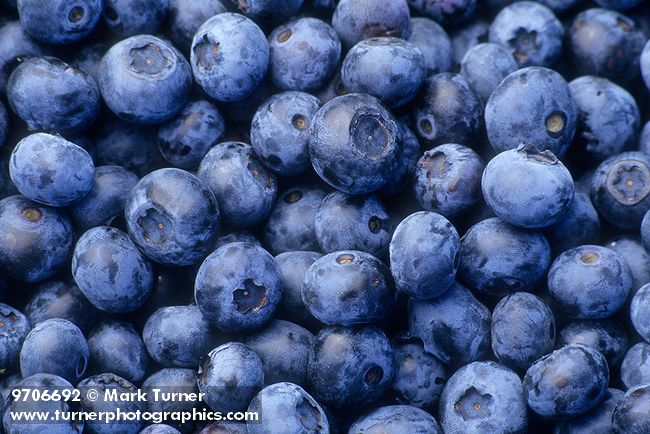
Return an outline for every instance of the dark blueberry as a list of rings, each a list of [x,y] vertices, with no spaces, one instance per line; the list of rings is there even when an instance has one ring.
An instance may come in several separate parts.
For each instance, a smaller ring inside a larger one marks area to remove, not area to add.
[[[481,43],[487,42],[490,23],[481,19],[475,19],[457,28],[450,32],[450,38],[452,46],[452,59],[454,65],[459,65],[465,55],[472,47]]]
[[[164,367],[178,367],[195,368],[206,353],[217,344],[216,335],[195,305],[187,306],[170,306],[161,308],[148,318],[142,334],[145,346],[152,359]]]
[[[578,110],[578,124],[576,134],[576,141],[582,146],[587,156],[600,160],[634,148],[638,139],[640,120],[639,110],[635,100],[628,91],[606,79],[590,76],[582,76],[568,83]]]
[[[445,363],[455,365],[468,363],[482,358],[489,351],[490,343],[490,310],[479,302],[468,289],[459,284],[454,282],[450,288],[443,294],[435,299],[423,301],[413,299],[409,301],[408,311],[409,329],[412,336],[420,338],[424,344],[425,351],[435,356]]]
[[[323,104],[338,96],[341,96],[349,93],[342,82],[339,68],[332,78],[320,91],[315,94],[320,100]]]
[[[545,276],[550,263],[551,252],[548,242],[541,232],[521,229],[510,225],[496,218],[491,218],[482,221],[471,227],[461,239],[461,254],[458,275],[460,279],[473,289],[486,294],[501,296],[514,291],[530,290],[536,287]]]
[[[224,231],[220,232],[219,236],[216,241],[214,247],[215,250],[221,247],[226,244],[237,242],[246,242],[250,243],[255,244],[261,247],[261,243],[260,242],[253,233],[245,230],[238,230],[234,230]]]
[[[542,67],[528,67],[516,71],[506,77],[495,89],[485,105],[485,121],[488,139],[495,151],[500,152],[518,147],[521,143],[535,146],[541,150],[549,150],[559,158],[563,156],[574,137],[577,121],[577,109],[566,81],[558,72]]]
[[[417,163],[421,153],[420,144],[416,135],[405,123],[398,120],[397,124],[398,128],[398,139],[401,144],[401,156],[396,163],[386,183],[377,192],[380,194],[394,195],[401,192],[410,186],[415,172]]]
[[[97,75],[102,58],[108,49],[107,45],[103,43],[98,43],[91,45],[86,45],[78,51],[70,63],[83,71],[97,81]]]
[[[273,434],[296,433],[325,434],[330,433],[330,426],[325,413],[320,405],[301,386],[288,382],[278,382],[263,389],[252,399],[247,411],[256,413],[260,415],[259,421],[251,421],[247,426],[249,434]]]
[[[638,385],[646,384],[650,383],[650,344],[643,342],[641,342],[629,348],[621,364],[621,372],[620,370],[621,379],[627,389],[630,389]]]
[[[650,342],[650,284],[646,284],[641,287],[633,297],[630,308],[630,316],[635,329],[646,341]]]
[[[223,330],[242,332],[259,328],[270,320],[282,296],[281,268],[266,250],[254,244],[238,242],[222,246],[207,257],[198,270],[195,283],[195,300],[208,323]]]
[[[594,75],[613,80],[620,83],[625,84],[639,75],[639,58],[645,44],[646,39],[643,32],[632,19],[615,11],[593,8],[584,11],[576,15],[568,32],[568,39],[570,51],[576,72],[581,75]]]
[[[305,327],[314,328],[320,328],[320,322],[314,318],[305,305],[302,299],[302,287],[306,271],[322,254],[317,252],[303,251],[290,251],[278,255],[274,258],[280,267],[282,274],[282,283],[283,293],[281,301],[277,309],[277,317],[292,321]]]
[[[138,35],[120,41],[111,47],[101,61],[98,73],[98,83],[103,99],[111,110],[120,118],[126,121],[138,124],[155,124],[163,122],[171,118],[180,111],[188,100],[192,86],[192,73],[189,65],[181,53],[168,42],[151,35]]]
[[[457,144],[444,144],[425,152],[418,162],[415,174],[414,187],[416,199],[423,209],[439,213],[448,218],[452,218],[469,210],[479,203],[481,196],[481,179],[484,168],[484,163],[477,153],[468,147]]]
[[[462,367],[450,377],[442,393],[440,404],[440,421],[445,434],[484,433],[527,433],[528,423],[527,410],[521,379],[510,369],[498,363],[489,361],[471,363]]]
[[[567,418],[581,415],[598,405],[602,400],[606,392],[609,379],[609,372],[606,360],[601,353],[594,349],[578,344],[570,344],[557,350],[535,362],[527,371],[523,381],[526,400],[533,411],[545,418]]]
[[[244,228],[252,226],[264,220],[270,212],[277,194],[277,182],[275,176],[266,169],[261,163],[250,145],[240,142],[227,141],[216,145],[208,152],[200,163],[197,175],[210,189],[218,200],[220,212],[225,225],[236,228]]]
[[[168,30],[170,38],[179,49],[185,54],[189,53],[194,35],[200,26],[206,21],[213,16],[228,11],[220,0],[197,1],[193,0],[169,0],[168,23]]]
[[[259,106],[253,118],[250,133],[251,145],[262,162],[272,171],[280,175],[288,176],[297,175],[308,171],[311,167],[308,144],[309,138],[309,129],[313,118],[322,104],[319,99],[309,94],[301,92],[282,92],[274,95]]]
[[[526,66],[541,66],[550,67],[558,60],[562,53],[562,43],[564,35],[564,30],[560,22],[549,8],[537,2],[529,1],[518,1],[501,10],[490,24],[489,38],[490,42],[506,47],[521,67]]]
[[[80,405],[83,412],[96,414],[101,413],[105,414],[110,413],[114,414],[119,411],[129,414],[140,413],[146,410],[146,404],[143,400],[126,398],[138,392],[137,388],[129,381],[113,373],[104,373],[97,375],[91,376],[81,381],[77,386],[80,392],[81,401]],[[118,423],[108,423],[100,419],[89,420],[85,422],[85,431],[94,434],[109,434],[117,432],[121,434],[138,434],[143,424],[140,418],[133,420],[129,418]],[[99,398],[93,400],[87,397],[90,390],[94,390]],[[115,394],[116,399],[105,399],[111,392]]]
[[[332,24],[344,45],[350,47],[364,39],[379,36],[392,36],[400,38],[408,38],[411,32],[409,7],[406,0],[396,0],[389,2],[378,0],[339,0],[332,18]]]
[[[118,229],[105,226],[99,226],[88,231],[81,236],[76,245],[72,259],[72,274],[80,290],[85,296],[96,308],[109,313],[117,313],[133,311],[142,305],[146,300],[151,291],[153,284],[153,273],[149,262],[136,247],[127,234]]]
[[[463,75],[450,73],[442,73],[430,77],[426,79],[419,94],[413,102],[412,116],[416,132],[422,141],[430,147],[448,143],[473,143],[478,136],[482,126],[483,110],[481,101]]]
[[[247,426],[245,422],[241,422],[225,421],[224,420],[217,422],[213,422],[209,424],[204,426],[201,430],[196,432],[196,434],[248,434]]]
[[[4,104],[0,101],[0,148],[4,144],[9,133],[10,129],[8,114],[7,110]]]
[[[178,115],[160,126],[157,138],[159,150],[166,161],[176,167],[189,170],[195,169],[209,150],[221,140],[225,131],[225,122],[217,107],[206,100],[196,100],[188,103]]]
[[[612,415],[613,426],[615,433],[626,434],[642,434],[650,432],[650,418],[647,417],[650,411],[650,384],[638,386],[627,391],[622,399],[617,405]]]
[[[646,212],[641,222],[641,240],[644,247],[647,252],[650,252],[650,211]]]
[[[613,251],[603,247],[594,245],[584,245],[566,251],[557,257],[551,266],[548,273],[548,288],[551,295],[565,314],[571,318],[584,319],[596,319],[609,317],[622,307],[632,286],[632,279],[630,271],[624,259]]]
[[[279,89],[300,91],[322,87],[333,75],[340,61],[341,53],[341,43],[334,29],[327,23],[319,19],[307,17],[288,22],[278,27],[271,32],[268,39],[270,49],[269,72],[273,82]]]
[[[615,226],[629,230],[638,229],[646,212],[650,207],[650,156],[640,152],[625,152],[610,157],[598,166],[592,178],[591,197],[594,207],[606,221]]]
[[[343,250],[328,254],[316,260],[306,272],[302,289],[302,299],[312,315],[325,324],[349,326],[377,322],[387,318],[392,311],[395,299],[394,286],[389,269],[378,259],[368,253],[352,250]]]
[[[646,86],[646,87],[650,89],[650,40],[644,47],[640,57],[640,65],[642,77]],[[644,133],[646,130],[644,127]]]
[[[397,157],[401,154],[397,122],[391,113],[374,97],[364,94],[348,94],[331,100],[321,107],[312,120],[309,143],[312,164],[320,177],[335,188],[349,194],[367,194],[377,190],[386,184],[395,169]]]
[[[194,264],[210,252],[220,228],[220,215],[216,197],[201,180],[190,173],[180,169],[162,169],[153,172],[141,179],[131,192],[125,207],[125,216],[129,234],[133,241],[149,258],[158,263],[177,266]]]
[[[603,433],[608,433],[612,432],[612,417],[615,407],[623,398],[624,392],[618,389],[608,388],[601,403],[588,412],[581,416],[565,421],[559,422],[556,426],[552,434],[580,434]]]
[[[40,56],[44,55],[46,51],[28,35],[19,20],[4,22],[0,27],[0,93],[4,93],[6,90],[7,81],[13,69],[23,61],[33,56]]]
[[[626,236],[615,239],[604,246],[618,253],[626,262],[631,272],[633,283],[633,292],[650,281],[650,254],[644,248],[639,240],[631,237]]]
[[[430,299],[444,293],[452,284],[458,268],[460,243],[459,236],[455,228],[445,217],[432,212],[422,211],[409,215],[397,226],[390,242],[389,250],[391,270],[397,289],[402,292],[417,299]]]
[[[304,0],[247,0],[243,1],[237,0],[229,0],[238,8],[240,12],[245,14],[257,20],[285,20],[296,14],[303,5]]]
[[[403,106],[414,98],[425,77],[424,58],[420,49],[410,42],[394,37],[376,37],[361,41],[352,47],[348,52],[342,63],[341,72],[342,81],[348,92],[365,93],[374,96],[388,106],[393,107]]]
[[[569,249],[581,245],[598,243],[601,233],[601,224],[596,211],[587,192],[579,191],[576,186],[573,201],[564,214],[556,223],[547,227],[545,232],[549,242],[555,252],[559,253]]]
[[[289,382],[304,386],[307,380],[307,366],[309,354],[313,340],[313,335],[306,329],[296,324],[281,320],[272,320],[267,327],[260,331],[247,336],[243,342],[258,354],[263,364],[265,383],[270,384],[282,382]]]
[[[610,9],[623,10],[632,8],[642,3],[642,0],[596,0],[596,2],[600,6],[604,8]]]
[[[574,183],[570,172],[551,151],[541,151],[533,146],[521,145],[517,148],[502,152],[489,161],[484,170],[481,183],[483,196],[487,204],[497,216],[507,223],[523,228],[541,228],[557,223],[566,213],[574,199]]]
[[[519,372],[524,371],[529,368],[531,364],[554,349],[556,333],[555,319],[551,310],[545,302],[535,295],[524,292],[516,292],[501,299],[492,312],[491,335],[491,341],[492,351],[500,362]]]
[[[197,377],[199,390],[204,394],[203,401],[215,411],[226,412],[244,410],[248,404],[258,391],[263,388],[265,377],[261,359],[252,349],[242,343],[230,342],[213,349],[200,364]]]
[[[5,375],[18,369],[19,363],[19,355],[24,341],[30,330],[30,322],[26,316],[16,309],[4,303],[0,303],[0,374]]]
[[[168,12],[169,6],[169,0],[104,0],[104,6],[103,17],[104,21],[110,30],[117,35],[122,38],[138,34],[155,33],[163,23]]]
[[[201,25],[194,36],[191,51],[191,63],[195,79],[202,89],[213,98],[222,102],[232,102],[242,100],[250,95],[260,83],[267,71],[269,63],[269,45],[263,32],[252,20],[241,15],[233,13],[222,13],[214,16]]]
[[[351,328],[331,326],[323,329],[316,335],[309,359],[308,374],[310,389],[317,400],[335,408],[345,408],[356,407],[376,401],[390,386],[394,372],[394,354],[390,341],[380,329],[368,326]]]
[[[52,318],[35,325],[26,337],[20,351],[20,368],[22,377],[26,378],[34,374],[43,373],[58,375],[70,381],[75,382],[82,378],[88,365],[89,357],[89,348],[86,339],[78,327],[64,319]]]
[[[582,344],[597,350],[605,357],[610,367],[613,368],[619,365],[628,347],[629,340],[625,330],[615,321],[608,319],[602,320],[582,320],[572,321],[561,330],[558,335],[558,346],[564,346],[570,344]]]
[[[35,203],[19,195],[14,195],[0,201],[0,266],[10,277],[27,282],[35,282],[47,279],[62,270],[67,265],[73,247],[74,237],[72,225],[67,215],[62,211]]]
[[[11,179],[18,190],[28,198],[46,205],[58,207],[69,205],[81,199],[91,191],[94,182],[95,170],[91,156],[82,148],[60,137],[44,133],[35,133],[24,138],[17,144],[12,153],[9,164]]]
[[[473,15],[477,5],[477,0],[409,0],[409,4],[418,12],[428,17],[445,26],[454,26],[462,23],[468,20]]]
[[[398,402],[427,410],[434,410],[438,408],[438,404],[444,385],[447,380],[447,371],[444,364],[435,357],[425,351],[422,343],[419,339],[399,336],[393,343],[395,357],[395,372],[391,388],[395,394]]]
[[[452,64],[452,47],[449,37],[443,28],[437,23],[431,19],[420,17],[415,17],[411,19],[411,33],[407,40],[418,48],[419,48],[423,56],[423,66],[425,70],[425,77],[440,73],[450,71]]]
[[[98,325],[89,333],[88,342],[91,363],[90,368],[93,372],[102,373],[109,372],[120,376],[133,383],[139,383],[144,379],[148,369],[149,357],[141,337],[134,329],[131,324],[117,321],[107,321]]]
[[[329,253],[341,250],[358,250],[369,253],[379,258],[383,258],[387,252],[393,230],[393,225],[391,217],[380,199],[373,195],[361,196],[353,196],[339,192],[329,193],[321,203],[315,218],[315,229],[318,242],[323,252]]]
[[[78,41],[90,34],[98,22],[102,12],[103,0],[18,0],[17,4],[18,12],[22,26],[31,36],[40,41],[50,44],[65,44]]]
[[[153,389],[158,389],[163,393],[199,393],[196,375],[196,365],[192,369],[186,368],[165,368],[155,372],[145,379],[141,388],[148,395],[147,406],[148,411],[155,412],[191,411],[196,406],[197,402],[192,400],[156,400],[150,398],[155,397]]]
[[[394,434],[409,434],[418,433],[443,434],[436,420],[432,415],[421,409],[408,405],[390,405],[377,408],[357,419],[350,428],[350,433],[361,433],[384,432]]]
[[[87,331],[91,325],[97,318],[98,312],[83,294],[72,280],[52,280],[39,285],[25,307],[25,315],[28,317],[31,324],[35,325],[48,319],[55,318],[63,318],[73,323],[83,331]]]
[[[467,80],[476,93],[485,104],[492,93],[505,77],[518,69],[518,65],[511,52],[502,46],[495,43],[481,43],[469,49],[463,58],[460,65],[460,72]]]

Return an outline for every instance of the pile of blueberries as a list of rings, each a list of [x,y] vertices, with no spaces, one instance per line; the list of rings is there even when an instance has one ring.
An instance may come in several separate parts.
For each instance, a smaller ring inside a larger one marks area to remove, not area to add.
[[[0,434],[347,433],[353,434],[650,433],[650,121],[650,28],[650,4],[637,0],[0,0]],[[260,421],[133,421],[107,424],[101,421],[20,422],[11,417],[16,411],[114,411],[257,411]],[[72,388],[123,393],[158,390],[203,393],[201,402],[108,400],[18,400],[12,391]]]

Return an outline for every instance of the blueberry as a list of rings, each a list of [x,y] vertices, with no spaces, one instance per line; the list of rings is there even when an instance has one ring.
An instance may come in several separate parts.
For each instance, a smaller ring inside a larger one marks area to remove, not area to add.
[[[258,0],[236,1],[230,1],[238,7],[239,11],[257,20],[261,20],[265,19],[270,20],[285,20],[296,14],[300,9],[304,1],[305,0]]]
[[[612,415],[613,427],[615,432],[629,434],[642,434],[650,431],[650,420],[647,416],[650,409],[650,384],[635,387],[627,391],[622,399],[617,405]]]
[[[646,86],[646,87],[650,89],[650,40],[649,43],[646,43],[640,57],[640,65],[642,77]]]
[[[411,19],[411,33],[407,40],[418,48],[419,48],[423,56],[423,66],[425,70],[425,77],[440,73],[450,71],[452,64],[452,48],[450,38],[443,28],[437,23],[431,19],[420,17],[415,17]]]
[[[145,346],[152,359],[164,367],[178,367],[195,368],[203,356],[216,344],[216,335],[202,315],[199,309],[193,305],[187,306],[174,306],[162,307],[148,318],[142,333]]]
[[[588,193],[578,191],[576,186],[573,201],[564,214],[557,222],[547,227],[545,231],[548,240],[554,251],[559,253],[577,246],[587,244],[593,244],[599,241],[601,233],[601,226],[597,211],[595,210]]]
[[[279,434],[292,432],[299,433],[325,434],[330,432],[329,422],[321,406],[301,387],[290,382],[277,382],[261,390],[252,400],[247,411],[260,414],[260,420],[247,424],[249,434]]]
[[[543,300],[532,294],[524,292],[516,292],[501,299],[494,309],[491,321],[491,341],[492,351],[500,362],[517,371],[524,371],[529,368],[531,364],[554,349],[556,333],[555,319],[551,310]]]
[[[4,303],[0,303],[0,355],[0,373],[5,374],[18,369],[19,356],[23,343],[30,330],[30,321],[25,315],[18,310]]]
[[[600,432],[612,432],[612,415],[616,406],[622,399],[624,395],[623,391],[612,388],[608,388],[601,403],[588,412],[581,416],[557,423],[553,434],[584,434]]]
[[[488,138],[493,148],[498,152],[517,148],[521,143],[532,145],[541,150],[549,150],[559,158],[566,152],[574,136],[577,122],[577,110],[568,85],[560,74],[548,68],[534,66],[518,70],[507,76],[495,89],[485,105],[485,122]]]
[[[539,3],[530,1],[518,1],[501,10],[491,23],[489,33],[489,41],[506,47],[516,60],[519,66],[541,66],[550,67],[557,61],[562,53],[562,42],[564,35],[564,30],[560,22],[549,8]]]
[[[67,215],[62,211],[35,203],[19,195],[15,195],[0,200],[0,266],[10,277],[27,282],[35,282],[47,279],[60,271],[67,265],[73,246],[74,237],[72,225]],[[21,240],[20,244],[15,244],[15,240]]]
[[[591,197],[594,207],[606,221],[615,226],[629,230],[639,228],[643,217],[650,206],[650,156],[640,152],[626,152],[612,156],[598,166],[592,178]]]
[[[243,228],[253,226],[266,218],[271,210],[277,193],[277,182],[275,176],[266,169],[261,163],[250,145],[240,142],[229,142],[219,143],[209,151],[200,163],[197,175],[210,189],[214,194],[218,201],[224,224],[236,228]]]
[[[196,434],[248,434],[247,426],[244,422],[223,421],[214,422],[204,426],[201,430],[196,432]]]
[[[635,7],[643,2],[640,0],[596,0],[596,3],[603,8],[620,10],[629,9]]]
[[[374,96],[390,107],[398,107],[404,105],[414,98],[425,77],[424,58],[420,49],[410,42],[394,37],[376,37],[361,41],[352,47],[344,58],[341,69],[341,77],[344,85],[349,92],[366,93]]]
[[[192,41],[195,34],[199,27],[206,21],[213,16],[228,11],[220,0],[210,0],[198,2],[193,0],[169,0],[168,22],[169,30],[169,35],[174,44],[186,54],[190,52]]]
[[[209,150],[221,140],[225,131],[225,122],[217,107],[205,99],[190,102],[172,119],[161,125],[158,131],[158,146],[163,157],[173,166],[184,169],[195,169]]]
[[[578,110],[578,125],[576,135],[576,143],[571,147],[575,149],[578,144],[587,156],[597,159],[603,159],[630,149],[636,145],[638,139],[640,119],[639,110],[633,97],[623,88],[606,79],[590,76],[584,76],[575,79],[569,83],[570,89]]]
[[[650,361],[649,357],[650,353],[650,344],[643,342],[641,342],[629,348],[622,362],[620,371],[621,379],[627,389],[630,389],[636,386],[650,383]]]
[[[33,326],[50,318],[63,318],[73,323],[83,331],[86,331],[97,318],[98,312],[83,294],[72,280],[50,280],[39,285],[31,296],[24,310],[25,314],[29,319],[30,322]]]
[[[501,296],[514,291],[529,290],[535,288],[544,277],[549,266],[551,253],[548,242],[541,232],[516,228],[496,218],[491,218],[482,221],[471,227],[461,239],[461,253],[458,274],[460,280],[479,292],[494,295]]]
[[[457,144],[444,144],[425,152],[419,160],[415,173],[414,187],[416,199],[423,209],[439,213],[447,218],[451,218],[464,213],[479,203],[481,196],[481,179],[484,169],[484,163],[477,153],[468,147]]]
[[[373,192],[385,185],[395,169],[395,160],[400,154],[401,149],[396,121],[390,112],[374,97],[364,94],[348,94],[331,100],[321,107],[312,120],[309,143],[312,164],[320,177],[335,188],[349,194],[365,194]]]
[[[632,299],[630,310],[630,314],[631,320],[637,333],[642,336],[645,340],[650,342],[650,284],[645,284],[638,290]]]
[[[88,342],[91,363],[90,368],[93,372],[103,373],[110,372],[120,376],[133,383],[140,383],[144,378],[148,370],[149,358],[141,337],[128,322],[108,321],[98,325],[89,333]]]
[[[406,404],[427,410],[436,410],[444,385],[447,380],[447,371],[444,364],[435,357],[425,351],[422,343],[419,339],[401,336],[392,341],[395,355],[395,372],[391,388],[395,395],[398,402],[402,404]]]
[[[108,49],[107,44],[101,43],[97,43],[92,45],[87,45],[80,49],[75,55],[70,64],[73,65],[83,71],[90,76],[96,81],[100,63],[102,58]]]
[[[463,75],[450,73],[441,73],[427,78],[412,105],[412,116],[416,132],[421,140],[430,147],[448,143],[471,143],[478,137],[482,124],[483,111],[481,101]]]
[[[339,0],[332,18],[332,24],[345,46],[350,47],[364,39],[379,36],[392,36],[400,38],[408,38],[411,32],[409,8],[406,0],[397,0],[389,2],[378,0]]]
[[[306,272],[302,289],[302,299],[311,314],[325,324],[347,326],[377,322],[387,318],[393,307],[395,298],[393,281],[388,268],[378,259],[368,253],[352,250],[344,250],[328,254],[316,260]]]
[[[76,245],[72,259],[72,274],[79,288],[86,298],[97,308],[105,312],[116,313],[133,311],[144,303],[151,291],[153,284],[153,273],[149,262],[136,247],[127,234],[118,229],[104,226],[100,226],[89,230],[81,236]]]
[[[538,2],[544,5],[551,9],[554,13],[559,15],[567,13],[578,5],[584,3],[584,0],[541,0]]]
[[[422,211],[409,215],[397,226],[390,242],[389,250],[391,270],[397,289],[406,294],[417,299],[428,299],[439,296],[449,289],[454,280],[459,263],[460,240],[457,231],[449,221],[441,215],[432,212]]]
[[[288,382],[305,386],[307,379],[307,366],[309,354],[313,340],[313,335],[306,329],[296,324],[281,320],[272,320],[265,329],[247,336],[243,342],[250,348],[257,353],[263,363],[265,383],[270,384],[282,382]]]
[[[593,8],[581,12],[575,16],[568,32],[568,40],[572,59],[577,73],[583,75],[594,75],[625,84],[639,75],[639,59],[645,44],[646,39],[642,30],[633,20],[626,16],[617,12],[605,9]]]
[[[434,417],[425,411],[413,406],[405,405],[391,405],[377,408],[357,419],[350,428],[350,433],[389,432],[395,434],[409,434],[417,432],[435,434],[442,434],[440,427]]]
[[[452,46],[452,59],[454,65],[460,65],[463,58],[469,49],[478,44],[487,42],[488,38],[490,23],[481,19],[476,19],[458,27],[449,33]]]
[[[584,245],[566,251],[557,257],[551,266],[548,273],[548,286],[550,294],[558,303],[561,310],[571,318],[584,319],[595,319],[609,317],[620,309],[623,305],[632,285],[632,277],[625,260],[618,254],[604,247],[592,245]]]
[[[302,287],[306,271],[316,260],[322,256],[321,253],[306,251],[290,251],[278,255],[274,258],[280,267],[282,275],[282,288],[283,295],[277,310],[277,316],[309,328],[318,328],[321,326],[319,321],[314,318],[305,305],[302,299]]]
[[[145,0],[104,0],[103,20],[110,30],[118,36],[123,38],[138,34],[155,33],[163,23],[169,8],[169,0],[159,0],[155,1]]]
[[[646,212],[641,222],[641,240],[646,251],[650,252],[650,211]]]
[[[50,44],[66,44],[81,40],[90,34],[98,22],[102,12],[103,0],[17,0],[18,12],[22,26],[31,36],[40,41]]]
[[[385,195],[394,195],[401,192],[411,185],[420,153],[420,144],[417,137],[413,131],[403,122],[397,121],[398,131],[398,139],[401,144],[401,154],[386,182],[376,193]]]
[[[329,253],[342,250],[358,250],[369,253],[379,258],[383,258],[387,252],[393,229],[390,215],[378,197],[374,195],[360,196],[353,196],[338,192],[334,192],[325,197],[319,207],[315,217],[315,230],[319,245],[323,252]]]
[[[102,59],[98,73],[98,83],[103,99],[111,110],[121,119],[138,124],[157,124],[170,119],[182,109],[189,97],[192,85],[192,73],[189,65],[181,53],[168,42],[151,35],[138,35],[123,40],[112,46]]]
[[[335,408],[345,408],[356,407],[376,401],[390,386],[395,369],[393,349],[389,340],[381,330],[371,326],[347,328],[345,327],[332,326],[323,328],[316,336],[309,356],[308,375],[311,390],[317,400]]]
[[[409,4],[418,12],[434,20],[444,26],[454,26],[465,22],[473,15],[477,5],[477,0],[409,0]]]
[[[154,424],[150,425],[139,432],[139,434],[182,434],[178,430],[168,425],[164,424]]]
[[[528,404],[533,411],[546,418],[566,418],[578,416],[597,406],[605,396],[609,379],[609,372],[606,360],[597,350],[578,344],[570,344],[559,349],[535,362],[527,371],[523,381],[524,391]]]
[[[178,169],[162,169],[153,172],[141,179],[131,192],[125,207],[125,214],[129,235],[133,241],[149,258],[158,263],[177,266],[194,264],[209,253],[220,229],[220,214],[215,196],[200,179],[188,172]]]
[[[167,393],[199,393],[196,375],[196,366],[191,369],[187,368],[166,368],[156,371],[143,381],[141,389],[148,395],[147,406],[147,411],[156,412],[191,411],[196,405],[196,401],[170,400],[159,400],[151,399],[154,394],[153,389],[158,389],[162,392]]]
[[[230,102],[239,101],[250,95],[260,83],[267,71],[269,63],[269,46],[263,31],[251,20],[241,15],[233,13],[223,13],[214,16],[201,25],[194,36],[191,49],[191,63],[196,81],[205,92],[213,98],[222,102]]]
[[[4,93],[6,90],[7,81],[14,68],[27,58],[34,56],[40,56],[44,55],[46,50],[29,36],[18,20],[13,21],[7,21],[0,25],[0,93]]]
[[[86,339],[78,327],[64,319],[52,318],[35,325],[26,337],[20,351],[20,368],[23,379],[38,373],[59,375],[67,380],[75,382],[82,378],[87,368],[89,359],[89,348]]]
[[[490,361],[484,361],[467,364],[455,372],[449,379],[442,393],[440,404],[440,422],[445,433],[522,433],[527,432],[528,422],[526,405],[521,380],[513,371],[498,363]]]
[[[490,345],[490,310],[476,299],[468,289],[455,282],[443,295],[431,300],[422,300],[410,299],[408,309],[409,331],[412,336],[420,338],[423,342],[425,350],[447,364],[456,365],[465,364],[481,358],[488,352]]]
[[[221,247],[226,244],[237,242],[246,242],[251,243],[257,245],[261,247],[261,244],[254,234],[246,230],[239,230],[235,229],[235,230],[224,231],[220,232],[218,237],[215,243],[215,250]]]
[[[272,82],[280,89],[301,91],[322,87],[334,73],[340,61],[341,53],[341,43],[334,29],[327,23],[319,19],[307,17],[288,22],[278,27],[271,32],[268,38],[268,42],[270,50],[269,71]]]
[[[645,284],[650,282],[650,255],[643,247],[640,240],[627,236],[615,239],[604,246],[616,252],[624,259],[628,266],[632,275],[633,283],[632,289],[636,290]]]
[[[197,304],[206,320],[212,325],[227,331],[249,331],[260,327],[270,320],[282,296],[281,270],[271,255],[260,247],[250,243],[237,242],[222,246],[207,257],[198,270],[195,283],[195,296]]]
[[[301,92],[283,92],[274,95],[259,106],[253,118],[250,133],[251,145],[262,162],[272,171],[280,175],[289,176],[301,174],[311,169],[308,144],[309,138],[309,129],[313,118],[321,105],[317,97]]]
[[[215,411],[227,412],[244,410],[248,404],[258,391],[263,388],[265,378],[262,362],[257,354],[249,347],[241,343],[231,342],[220,346],[210,351],[207,357],[199,366],[198,377],[198,389],[204,394],[203,401]]]
[[[510,51],[504,47],[495,43],[482,43],[470,48],[462,59],[460,66],[460,72],[467,80],[476,93],[485,104],[494,90],[500,83],[507,76],[518,69],[518,65]]]
[[[558,339],[558,345],[563,346],[570,344],[582,344],[597,350],[605,357],[610,368],[616,368],[621,362],[629,345],[628,337],[625,330],[616,322],[610,319],[603,320],[579,320],[570,322],[559,332]]]

